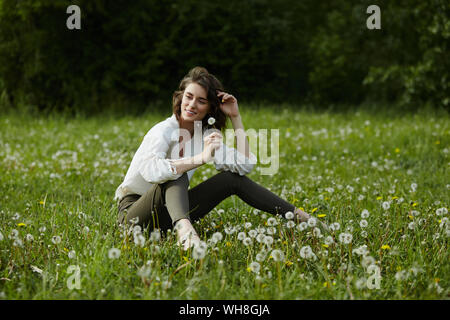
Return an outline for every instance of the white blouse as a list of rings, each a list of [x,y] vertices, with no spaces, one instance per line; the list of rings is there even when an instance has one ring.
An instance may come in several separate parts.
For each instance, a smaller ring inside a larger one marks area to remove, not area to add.
[[[176,172],[176,168],[172,165],[171,160],[180,159],[178,138],[179,136],[179,124],[174,113],[172,116],[157,124],[148,131],[133,158],[123,181],[120,186],[116,189],[115,198],[120,201],[126,194],[136,194],[143,195],[154,184],[160,184],[170,180],[177,180],[182,174]],[[221,147],[215,151],[213,162],[217,170],[228,171],[244,175],[250,172],[256,163],[256,158],[254,154],[250,152],[250,157],[248,158],[234,148],[229,147],[222,143]],[[203,146],[203,138],[198,136],[200,134],[195,132],[193,138],[188,141],[184,147],[184,152],[185,158],[190,157],[202,152]],[[187,172],[190,181],[196,169],[195,168]],[[201,147],[194,145],[193,141],[201,141]]]

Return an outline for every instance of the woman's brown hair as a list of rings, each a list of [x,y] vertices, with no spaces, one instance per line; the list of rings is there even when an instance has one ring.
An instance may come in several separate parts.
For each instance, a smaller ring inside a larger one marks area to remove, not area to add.
[[[220,108],[220,100],[217,96],[218,91],[224,91],[224,88],[220,81],[213,75],[208,72],[205,68],[197,66],[190,70],[188,74],[180,81],[179,88],[173,94],[173,112],[179,121],[181,113],[181,103],[185,88],[192,83],[196,83],[204,88],[207,93],[207,99],[210,106],[210,110],[209,112],[202,121],[202,128],[206,129],[209,127],[208,122],[209,117],[213,117],[215,120],[214,127],[221,131],[225,128],[227,117]]]

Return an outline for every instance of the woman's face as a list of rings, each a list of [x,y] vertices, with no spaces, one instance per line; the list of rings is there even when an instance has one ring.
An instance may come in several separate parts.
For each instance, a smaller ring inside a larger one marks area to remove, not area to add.
[[[184,121],[188,122],[201,121],[208,114],[210,107],[209,103],[207,99],[207,92],[203,87],[196,83],[190,83],[185,89],[183,95],[181,103],[181,117]]]

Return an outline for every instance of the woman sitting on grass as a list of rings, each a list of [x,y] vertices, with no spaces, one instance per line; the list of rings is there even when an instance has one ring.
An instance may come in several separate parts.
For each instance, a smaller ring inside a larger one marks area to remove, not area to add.
[[[284,216],[287,212],[292,212],[296,221],[307,221],[311,216],[245,176],[253,167],[257,160],[249,150],[249,144],[240,115],[236,98],[225,92],[221,83],[203,67],[194,67],[182,80],[178,89],[173,95],[173,115],[150,129],[134,156],[123,182],[116,190],[116,197],[119,201],[119,224],[137,224],[144,228],[158,228],[164,232],[173,227],[177,230],[178,242],[186,250],[201,239],[191,223],[202,218],[222,201],[232,195],[236,195],[252,207],[273,214],[280,214]],[[189,182],[196,168],[209,162],[213,162],[217,170],[221,172],[189,190]],[[220,131],[224,129],[227,117],[230,119],[235,132],[237,142],[236,149],[228,147],[223,143]],[[210,127],[214,123],[215,132],[208,134],[208,119]],[[200,125],[201,130],[196,130],[195,125]]]

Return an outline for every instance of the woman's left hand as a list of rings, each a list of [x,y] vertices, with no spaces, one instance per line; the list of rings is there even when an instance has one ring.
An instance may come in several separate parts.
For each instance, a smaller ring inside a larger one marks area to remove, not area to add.
[[[220,91],[218,91],[217,97],[218,96],[221,102],[220,107],[223,112],[229,117],[231,118],[239,116],[239,112],[237,100],[234,96],[224,92]]]

